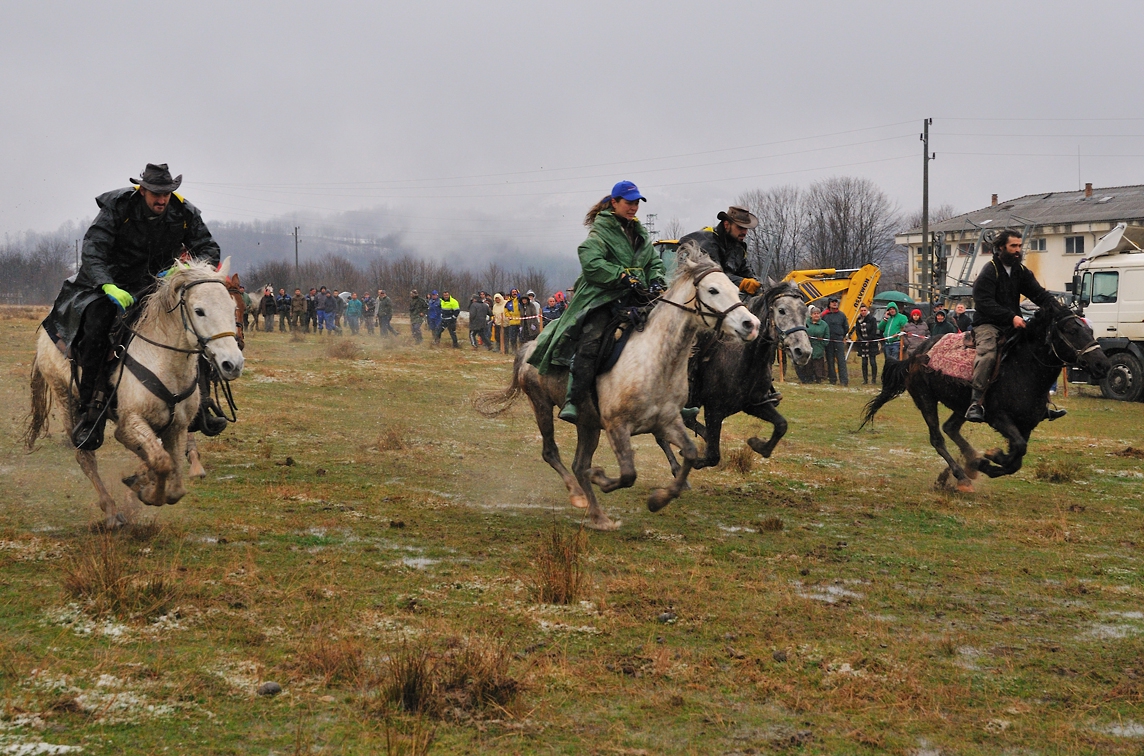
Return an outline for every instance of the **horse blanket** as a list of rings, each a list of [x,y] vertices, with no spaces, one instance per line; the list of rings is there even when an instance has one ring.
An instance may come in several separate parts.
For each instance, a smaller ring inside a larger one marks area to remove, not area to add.
[[[958,333],[951,333],[945,335],[930,347],[927,353],[928,359],[928,368],[944,375],[969,382],[972,378],[974,362],[976,354],[974,347],[966,347],[964,334]]]

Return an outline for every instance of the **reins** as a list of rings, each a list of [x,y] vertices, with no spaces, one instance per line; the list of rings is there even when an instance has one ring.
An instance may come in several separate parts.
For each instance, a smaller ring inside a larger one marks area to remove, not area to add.
[[[747,306],[742,301],[738,301],[724,310],[719,310],[711,306],[702,300],[699,293],[699,285],[703,278],[713,273],[723,271],[719,266],[712,266],[693,276],[692,283],[695,288],[695,294],[686,302],[681,304],[662,296],[653,301],[669,304],[692,314],[698,315],[704,325],[715,330],[719,330],[726,316],[738,308]],[[713,326],[708,323],[707,317],[715,317],[715,322]]]

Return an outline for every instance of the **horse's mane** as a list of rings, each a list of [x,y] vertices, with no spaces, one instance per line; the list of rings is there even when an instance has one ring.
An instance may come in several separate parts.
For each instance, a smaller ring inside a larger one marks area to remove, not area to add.
[[[711,259],[694,240],[688,240],[677,249],[678,263],[671,279],[668,283],[669,287],[674,285],[684,276],[694,278],[697,273],[712,267],[721,270],[720,266]]]
[[[179,296],[184,287],[196,281],[209,280],[217,280],[225,283],[225,278],[210,261],[196,259],[186,263],[178,263],[166,276],[156,279],[156,290],[147,297],[142,306],[142,313],[139,320],[140,326],[159,318],[174,310],[178,306]]]

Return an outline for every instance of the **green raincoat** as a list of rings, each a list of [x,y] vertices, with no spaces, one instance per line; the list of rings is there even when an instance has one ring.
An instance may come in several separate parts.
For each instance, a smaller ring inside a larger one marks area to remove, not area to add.
[[[611,208],[597,214],[587,238],[577,249],[583,271],[574,286],[574,293],[564,314],[542,331],[536,340],[536,348],[529,360],[542,373],[568,368],[575,351],[584,319],[590,311],[621,299],[631,289],[620,280],[624,272],[638,279],[646,286],[656,282],[664,283],[666,275],[663,264],[653,247],[643,226],[636,220],[638,242],[635,250]]]

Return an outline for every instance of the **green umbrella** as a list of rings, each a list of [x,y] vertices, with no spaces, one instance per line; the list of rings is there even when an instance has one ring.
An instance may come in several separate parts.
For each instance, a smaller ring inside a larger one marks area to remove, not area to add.
[[[887,291],[878,293],[873,299],[877,303],[885,303],[894,302],[900,304],[914,305],[915,303],[907,294],[896,291]]]

